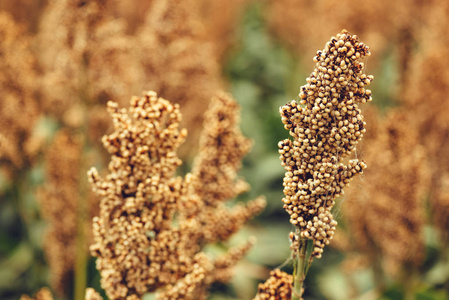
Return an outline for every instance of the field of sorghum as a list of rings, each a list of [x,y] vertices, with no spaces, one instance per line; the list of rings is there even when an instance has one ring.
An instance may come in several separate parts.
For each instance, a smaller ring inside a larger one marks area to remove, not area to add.
[[[192,0],[136,0],[126,1],[102,0],[2,0],[0,7],[0,299],[13,299],[97,299],[244,299],[293,298],[290,274],[298,271],[298,249],[315,231],[323,233],[323,239],[314,238],[307,255],[315,257],[303,285],[303,299],[449,299],[449,103],[446,99],[449,89],[449,40],[446,33],[449,23],[449,2],[438,0],[427,1],[243,0],[220,1]],[[335,74],[344,74],[332,105],[320,107],[327,95],[320,96],[319,87],[331,82]],[[334,73],[328,71],[340,55],[316,54],[328,44],[352,59]],[[310,209],[299,195],[311,195],[317,210]],[[346,143],[340,132],[355,133]],[[343,193],[339,189],[360,171]],[[316,183],[318,179],[329,178],[329,185]],[[287,167],[293,159],[297,173]],[[369,46],[369,58],[366,52],[359,42]],[[292,131],[291,143],[284,125]],[[306,207],[309,216],[297,211]],[[362,88],[370,83],[371,92]]]

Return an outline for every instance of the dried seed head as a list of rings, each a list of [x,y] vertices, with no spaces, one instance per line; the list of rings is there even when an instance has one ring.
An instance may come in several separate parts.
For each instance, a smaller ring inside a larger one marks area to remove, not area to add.
[[[366,76],[363,72],[363,65],[359,60],[370,55],[369,48],[358,41],[357,36],[351,36],[345,30],[331,38],[322,51],[318,51],[314,59],[317,67],[307,80],[307,84],[300,88],[301,107],[293,101],[280,108],[283,124],[293,138],[293,142],[284,139],[279,145],[289,145],[288,149],[280,147],[279,153],[283,165],[287,171],[284,178],[284,207],[290,215],[290,222],[300,228],[300,237],[315,240],[314,257],[320,257],[324,246],[332,239],[337,224],[331,213],[335,198],[342,194],[342,190],[350,181],[354,175],[362,173],[365,167],[364,163],[353,159],[345,166],[342,161],[353,151],[365,132],[363,117],[357,104],[372,101],[371,92],[363,88],[373,80],[373,76]]]

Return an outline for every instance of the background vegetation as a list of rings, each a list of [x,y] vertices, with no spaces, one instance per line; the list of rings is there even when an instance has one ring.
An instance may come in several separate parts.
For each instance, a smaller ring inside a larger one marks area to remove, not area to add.
[[[257,284],[267,279],[270,270],[280,266],[284,271],[291,272],[288,234],[292,229],[282,205],[282,185],[283,171],[277,154],[277,142],[287,137],[287,131],[283,129],[278,112],[280,106],[295,98],[314,66],[312,59],[315,51],[322,48],[330,36],[346,28],[371,47],[372,55],[365,63],[368,73],[376,77],[371,87],[376,111],[368,107],[367,128],[367,140],[358,152],[357,156],[383,160],[372,155],[368,147],[375,144],[384,123],[384,117],[393,112],[407,116],[405,136],[416,135],[416,140],[412,144],[420,145],[428,159],[418,170],[426,170],[427,179],[419,182],[425,188],[419,195],[423,215],[418,235],[410,235],[410,243],[422,243],[424,256],[413,268],[413,277],[407,277],[386,271],[391,264],[381,261],[387,256],[383,250],[372,247],[370,253],[357,246],[357,235],[352,231],[354,218],[345,217],[346,206],[368,200],[369,195],[351,200],[339,199],[336,214],[342,236],[324,250],[323,258],[314,262],[305,283],[306,289],[305,299],[449,299],[449,255],[447,227],[444,222],[449,216],[448,148],[449,136],[447,93],[449,89],[449,77],[444,70],[449,66],[445,48],[449,45],[440,31],[449,25],[449,6],[442,1],[395,1],[366,1],[355,4],[349,1],[296,1],[241,1],[241,12],[233,21],[233,34],[221,57],[219,69],[225,81],[225,89],[232,93],[241,106],[241,126],[243,133],[254,141],[253,149],[245,159],[241,174],[251,184],[251,190],[235,200],[244,201],[265,194],[268,203],[266,209],[232,239],[237,242],[251,235],[257,236],[257,244],[237,267],[234,278],[229,285],[214,285],[209,299],[251,299],[257,293]],[[41,150],[26,167],[13,167],[14,174],[5,170],[0,177],[0,299],[18,299],[21,294],[34,295],[39,288],[50,285],[50,272],[43,250],[47,222],[43,217],[37,195],[46,181],[47,156]],[[47,3],[43,1],[1,1],[0,10],[13,14],[16,21],[24,25],[23,35],[37,36]],[[42,150],[50,144],[62,123],[53,115],[44,113],[34,125],[32,129],[40,139]],[[90,258],[87,263],[87,285],[101,291],[94,260]],[[393,197],[384,200],[400,203],[390,209],[400,210],[398,216],[409,214],[410,196],[405,198]],[[375,222],[387,224],[392,231],[401,226],[413,226],[404,218],[391,221],[381,215]],[[363,178],[354,180],[353,185],[363,189],[366,180],[376,181],[376,175],[368,175]],[[192,156],[187,148],[184,153],[183,173],[189,171]],[[414,191],[415,186],[405,181],[397,183],[398,188]],[[131,16],[116,16],[139,21],[138,10],[130,9]],[[364,255],[378,259],[358,264],[355,259]],[[358,215],[370,215],[370,205],[362,206]],[[71,286],[64,296],[55,299],[73,299],[73,291]],[[378,268],[383,269],[381,287],[376,274]],[[2,159],[2,170],[10,169],[7,160]],[[129,5],[143,6],[142,1],[134,0]],[[376,154],[394,150],[376,148]],[[0,95],[2,106],[10,99]],[[399,155],[411,155],[411,148]],[[94,161],[99,169],[105,163]],[[365,234],[370,236],[374,231],[365,230]],[[5,54],[0,53],[0,60],[5,59]],[[373,236],[374,245],[380,245]],[[400,247],[408,248],[406,242]],[[207,25],[210,20],[201,20]],[[135,26],[130,22],[130,31]]]

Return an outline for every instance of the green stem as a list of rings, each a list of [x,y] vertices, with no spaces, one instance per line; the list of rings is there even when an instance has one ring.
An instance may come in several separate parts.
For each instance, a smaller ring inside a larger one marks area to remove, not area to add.
[[[87,240],[86,225],[88,221],[87,185],[85,178],[85,158],[82,156],[80,162],[79,188],[79,192],[77,208],[77,224],[76,249],[74,283],[74,300],[85,300],[85,291],[87,284],[87,275],[88,253],[86,248]],[[82,137],[83,155],[86,153],[85,148],[86,146],[84,137]]]
[[[300,239],[299,245],[299,249],[296,250],[293,265],[294,265],[293,280],[293,287],[292,300],[300,300],[302,295],[302,291],[303,283],[305,279],[310,263],[310,261],[307,257],[307,251],[309,240],[307,239]]]
[[[414,300],[415,298],[414,292],[411,288],[410,289],[407,285],[404,292],[404,300]]]
[[[413,266],[409,264],[405,264],[404,268],[402,271],[401,281],[404,289],[404,300],[411,300],[415,299],[415,295],[414,291],[415,285],[415,275],[414,277],[415,271],[413,267]]]
[[[88,135],[88,98],[87,93],[88,87],[87,74],[88,62],[84,61],[84,74],[82,83],[82,87],[80,90],[80,96],[82,107],[82,125],[79,131],[82,149],[80,161],[79,186],[79,193],[77,219],[77,230],[76,253],[75,271],[74,280],[74,300],[85,300],[85,292],[87,285],[87,270],[89,254],[86,248],[87,244],[88,244],[87,237],[86,227],[89,221],[88,220],[89,211],[88,206],[88,196],[86,176],[87,164],[87,159],[85,158],[89,150]]]
[[[385,277],[383,270],[381,266],[381,262],[378,258],[374,258],[374,263],[372,264],[373,268],[374,281],[375,285],[378,295],[382,295],[386,288]]]
[[[76,249],[76,256],[74,286],[74,300],[85,300],[85,291],[87,284],[87,272],[88,254],[86,250],[87,240],[86,232],[87,212],[86,197],[85,187],[81,187],[78,205],[78,219]],[[85,186],[84,182],[81,178],[80,186]]]

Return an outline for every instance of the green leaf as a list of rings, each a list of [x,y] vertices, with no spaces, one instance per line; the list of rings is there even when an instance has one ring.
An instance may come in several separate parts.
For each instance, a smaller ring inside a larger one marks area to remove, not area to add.
[[[21,242],[8,258],[0,263],[0,288],[4,288],[9,286],[16,282],[21,275],[29,268],[33,261],[33,253],[30,246],[26,242]]]

